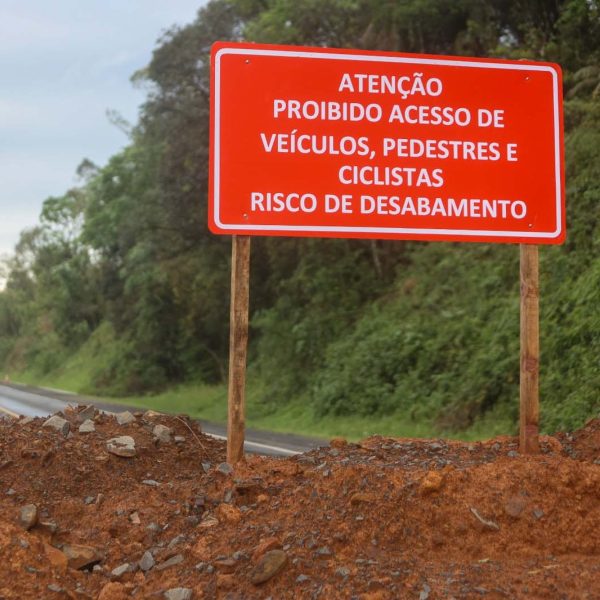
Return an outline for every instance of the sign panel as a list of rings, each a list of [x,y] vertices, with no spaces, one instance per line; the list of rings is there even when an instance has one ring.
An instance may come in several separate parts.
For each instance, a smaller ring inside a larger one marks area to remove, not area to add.
[[[537,243],[558,244],[564,240],[565,230],[561,71],[557,65],[546,63],[446,57],[217,42],[212,49],[211,105],[210,230],[219,234],[303,236]]]

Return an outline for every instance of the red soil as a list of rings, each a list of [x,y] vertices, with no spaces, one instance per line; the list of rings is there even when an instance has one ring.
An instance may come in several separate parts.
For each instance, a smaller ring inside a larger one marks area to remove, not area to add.
[[[543,438],[540,456],[519,456],[515,439],[507,437],[472,444],[442,440],[371,438],[355,445],[337,439],[329,446],[289,459],[250,457],[230,474],[216,468],[225,460],[224,444],[200,433],[195,424],[187,419],[139,413],[135,422],[119,426],[112,416],[95,413],[95,433],[79,433],[77,411],[62,415],[70,422],[70,436],[42,426],[45,419],[0,421],[0,599],[59,598],[114,600],[129,598],[163,598],[171,588],[188,588],[193,599],[302,598],[380,600],[388,599],[487,598],[600,598],[600,420],[591,421],[581,431]],[[107,439],[127,434],[136,440],[136,456],[128,459],[107,453]],[[266,556],[280,560],[279,571],[263,583],[254,583],[257,563]],[[20,518],[22,507],[33,504],[38,509],[37,523],[28,530]],[[158,442],[152,432],[157,423],[172,428],[172,441]],[[144,573],[138,565],[145,552],[154,565]],[[126,563],[123,573],[111,571]]]

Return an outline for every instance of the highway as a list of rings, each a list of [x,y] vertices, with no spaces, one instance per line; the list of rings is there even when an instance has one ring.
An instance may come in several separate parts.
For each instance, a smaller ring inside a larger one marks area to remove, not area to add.
[[[0,384],[0,413],[15,417],[21,415],[33,417],[39,417],[48,416],[64,409],[67,405],[92,404],[100,410],[110,413],[121,412],[125,410],[136,411],[143,410],[138,407],[110,404],[94,398],[78,396],[64,391],[45,388],[38,388],[10,383]],[[274,456],[291,456],[321,446],[327,445],[327,441],[295,435],[248,429],[246,433],[245,451],[249,453]],[[226,426],[201,420],[202,432],[220,439],[226,439]]]

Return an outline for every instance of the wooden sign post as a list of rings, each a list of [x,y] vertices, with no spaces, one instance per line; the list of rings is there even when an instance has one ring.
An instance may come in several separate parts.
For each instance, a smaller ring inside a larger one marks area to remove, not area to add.
[[[565,192],[563,146],[562,78],[560,66],[543,62],[405,54],[343,49],[295,47],[217,41],[211,51],[211,137],[208,226],[215,235],[234,235],[232,286],[228,461],[235,463],[243,457],[245,368],[248,318],[249,235],[499,243],[521,244],[521,452],[536,452],[538,447],[539,318],[537,244],[561,244],[565,238]]]
[[[249,298],[250,244],[250,237],[233,235],[232,241],[231,292],[230,321],[230,355],[229,364],[227,462],[234,465],[243,458],[244,452],[245,422],[245,387],[248,332]]]
[[[520,451],[524,454],[533,454],[539,452],[539,276],[538,246],[521,244],[520,249],[520,406]]]

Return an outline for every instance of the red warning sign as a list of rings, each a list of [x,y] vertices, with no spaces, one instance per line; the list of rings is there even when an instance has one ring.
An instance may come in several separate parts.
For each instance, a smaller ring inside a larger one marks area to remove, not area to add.
[[[216,43],[212,50],[211,105],[210,230],[219,234],[302,236],[539,243],[561,243],[565,236],[564,186],[561,70],[557,65],[544,63],[228,43]]]

